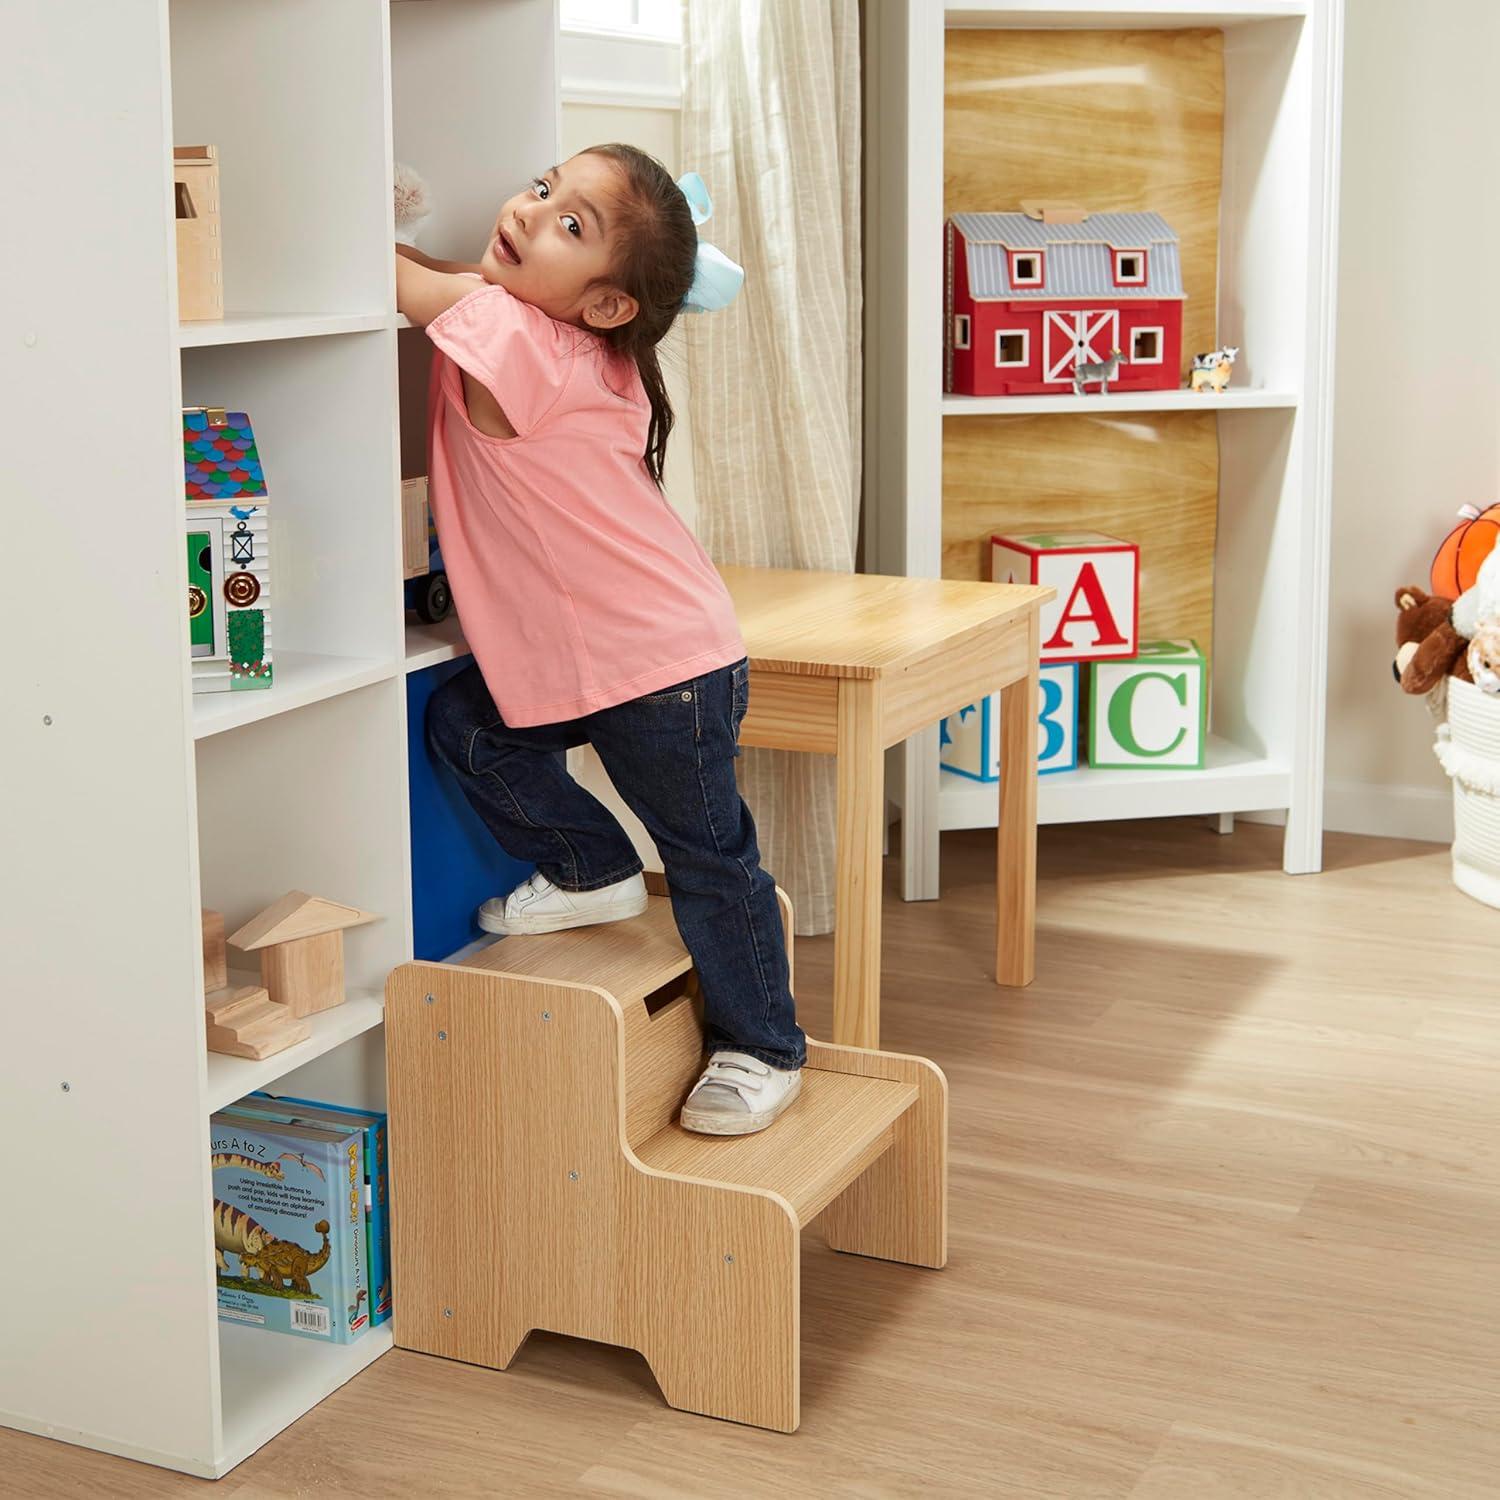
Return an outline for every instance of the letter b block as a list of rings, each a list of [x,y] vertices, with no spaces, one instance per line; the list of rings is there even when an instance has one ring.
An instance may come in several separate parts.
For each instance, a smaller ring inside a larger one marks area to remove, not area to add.
[[[1079,665],[1071,662],[1041,666],[1040,670],[1037,755],[1037,773],[1042,775],[1075,769],[1079,762]],[[940,758],[945,769],[975,780],[994,782],[1000,778],[998,726],[1001,700],[997,693],[942,720]]]
[[[1163,641],[1144,644],[1134,659],[1095,663],[1090,666],[1088,757],[1091,767],[1125,769],[1201,769],[1204,763],[1207,700],[1206,661],[1195,641]]]
[[[1040,658],[1041,662],[1122,659],[1134,656],[1137,646],[1139,555],[1136,545],[1109,535],[1084,531],[1036,531],[1006,536],[992,536],[991,575],[994,582],[1044,584],[1054,588],[1057,596],[1040,610]]]

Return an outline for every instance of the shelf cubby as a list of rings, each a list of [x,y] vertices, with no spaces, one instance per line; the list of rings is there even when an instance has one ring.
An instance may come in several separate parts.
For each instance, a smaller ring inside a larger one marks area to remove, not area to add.
[[[386,148],[388,111],[385,7],[362,0],[255,0],[254,4],[223,4],[213,0],[170,0],[171,118],[175,144],[214,144],[219,152],[222,250],[226,327],[250,327],[259,319],[353,314],[389,320],[392,296],[390,181]],[[183,342],[196,342],[212,324],[183,324]]]

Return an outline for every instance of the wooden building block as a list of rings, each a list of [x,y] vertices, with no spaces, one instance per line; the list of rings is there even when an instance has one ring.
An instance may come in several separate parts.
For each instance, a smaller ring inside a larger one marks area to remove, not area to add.
[[[208,996],[205,1005],[207,1043],[210,1050],[253,1059],[262,1059],[308,1038],[311,1032],[310,1024],[290,1014],[286,1007],[272,1002],[263,987],[245,986],[222,990]]]
[[[263,949],[261,953],[262,982],[273,1001],[287,1007],[294,1015],[305,1016],[335,1007],[345,1001],[343,946],[342,932],[333,932]]]
[[[1207,670],[1203,654],[1194,641],[1163,641],[1144,644],[1136,657],[1128,661],[1092,663],[1090,667],[1089,762],[1091,766],[1134,769],[1203,767],[1206,740]]]
[[[227,983],[227,956],[224,918],[222,913],[205,908],[201,910],[202,944],[205,994],[223,989]]]
[[[1040,706],[1037,721],[1037,774],[1042,775],[1075,769],[1079,762],[1079,695],[1080,665],[1076,662],[1044,663],[1039,670]],[[999,733],[1001,694],[993,694],[977,703],[969,705],[941,721],[940,764],[952,773],[983,782],[1000,781]]]
[[[1042,605],[1040,623],[1040,661],[1047,662],[1128,658],[1135,653],[1138,639],[1139,551],[1135,543],[1095,531],[1043,530],[997,535],[991,538],[991,577],[993,582],[1041,584],[1055,588],[1055,597]]]

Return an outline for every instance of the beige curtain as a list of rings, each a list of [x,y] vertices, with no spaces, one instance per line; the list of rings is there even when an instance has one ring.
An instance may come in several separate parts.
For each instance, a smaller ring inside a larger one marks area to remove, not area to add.
[[[861,451],[860,81],[858,0],[684,0],[683,166],[703,174],[716,211],[700,232],[746,268],[745,288],[731,309],[685,319],[699,535],[715,560],[723,564],[852,571],[856,547]],[[800,934],[828,932],[833,924],[836,787],[831,758],[749,749],[741,760],[741,787],[759,826],[764,863],[794,902]]]

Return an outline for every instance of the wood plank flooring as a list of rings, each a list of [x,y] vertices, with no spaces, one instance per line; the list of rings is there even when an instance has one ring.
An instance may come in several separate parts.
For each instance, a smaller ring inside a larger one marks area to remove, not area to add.
[[[677,1413],[663,1406],[644,1363],[633,1354],[535,1334],[509,1373],[394,1352],[218,1484],[216,1495],[242,1500],[305,1496],[733,1497],[1044,1496],[1075,1500],[1217,1500],[1221,1497],[1493,1498],[1500,1480],[1500,917],[1451,888],[1445,851],[1415,844],[1330,836],[1324,875],[1291,879],[1279,873],[1280,830],[1243,825],[1228,839],[1190,821],[1042,830],[1037,983],[1024,993],[992,986],[993,834],[946,836],[941,903],[904,905],[886,868],[884,1041],[937,1059],[952,1082],[951,1261],[938,1274],[832,1254],[810,1229],[803,1265],[803,1429],[790,1438]],[[206,1493],[200,1482],[0,1430],[0,1495],[150,1497]],[[828,1032],[831,943],[798,943],[802,1012],[815,1035]]]

